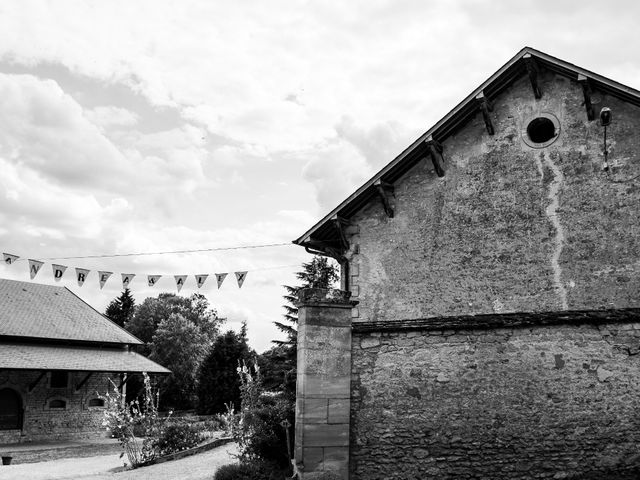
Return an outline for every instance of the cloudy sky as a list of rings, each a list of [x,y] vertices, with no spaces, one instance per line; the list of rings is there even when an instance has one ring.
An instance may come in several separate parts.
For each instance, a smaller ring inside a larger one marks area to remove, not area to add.
[[[252,347],[262,352],[279,334],[271,322],[282,316],[282,284],[296,284],[293,274],[309,257],[300,247],[290,246],[183,254],[49,260],[55,258],[288,243],[312,225],[446,113],[526,44],[636,88],[640,88],[639,34],[640,3],[632,1],[503,0],[229,1],[81,1],[61,0],[45,2],[7,0],[0,3],[0,251],[46,262],[34,281],[53,284],[52,261],[70,267],[61,282],[100,311],[121,292],[120,273],[137,273],[131,288],[138,302],[164,291],[176,291],[173,275],[231,272],[220,290],[211,278],[201,290],[233,329],[247,319]],[[0,277],[30,281],[25,261],[0,266]],[[74,267],[93,270],[82,289],[74,285]],[[98,287],[97,270],[115,272],[102,290]],[[239,290],[232,272],[249,270],[246,283]],[[164,275],[154,288],[146,286],[146,274]],[[181,293],[195,292],[192,276]]]

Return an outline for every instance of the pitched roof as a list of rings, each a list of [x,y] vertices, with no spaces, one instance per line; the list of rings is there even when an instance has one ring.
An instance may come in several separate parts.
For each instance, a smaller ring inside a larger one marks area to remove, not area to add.
[[[0,336],[23,337],[86,342],[138,344],[142,342],[101,314],[65,287],[54,286],[3,279],[0,279]]]
[[[419,161],[428,155],[426,141],[431,138],[439,142],[443,141],[479,112],[476,97],[482,93],[490,102],[518,79],[527,74],[527,57],[530,56],[537,65],[575,81],[585,76],[591,88],[621,99],[634,105],[640,106],[640,91],[634,89],[529,47],[525,47],[489,78],[472,92],[465,99],[369,180],[300,237],[292,243],[325,251],[327,247],[340,249],[340,232],[335,223],[341,218],[348,219],[363,207],[377,192],[376,184],[380,182],[393,183]]]
[[[61,345],[57,346],[21,343],[0,342],[0,369],[31,370],[59,370],[93,372],[117,372],[121,373],[140,372],[167,374],[169,370],[139,354],[123,348],[104,348],[72,346]]]

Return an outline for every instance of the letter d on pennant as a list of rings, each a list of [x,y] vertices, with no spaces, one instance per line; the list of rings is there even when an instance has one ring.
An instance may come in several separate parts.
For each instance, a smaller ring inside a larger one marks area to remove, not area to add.
[[[62,265],[52,264],[53,273],[55,281],[59,282],[67,268],[67,267]]]

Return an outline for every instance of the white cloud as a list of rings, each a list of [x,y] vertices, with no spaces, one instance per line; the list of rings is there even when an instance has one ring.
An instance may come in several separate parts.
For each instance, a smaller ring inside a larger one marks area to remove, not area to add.
[[[131,127],[137,124],[138,120],[138,115],[128,109],[111,106],[99,106],[92,109],[86,110],[85,109],[84,114],[90,122],[103,129],[107,129],[115,127]]]

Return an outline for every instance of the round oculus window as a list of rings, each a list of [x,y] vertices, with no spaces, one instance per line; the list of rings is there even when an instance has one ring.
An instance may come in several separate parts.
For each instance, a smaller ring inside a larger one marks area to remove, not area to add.
[[[543,148],[553,143],[558,138],[560,131],[560,127],[558,119],[554,115],[547,113],[542,113],[528,121],[525,128],[522,133],[522,137],[526,144],[534,148]]]

